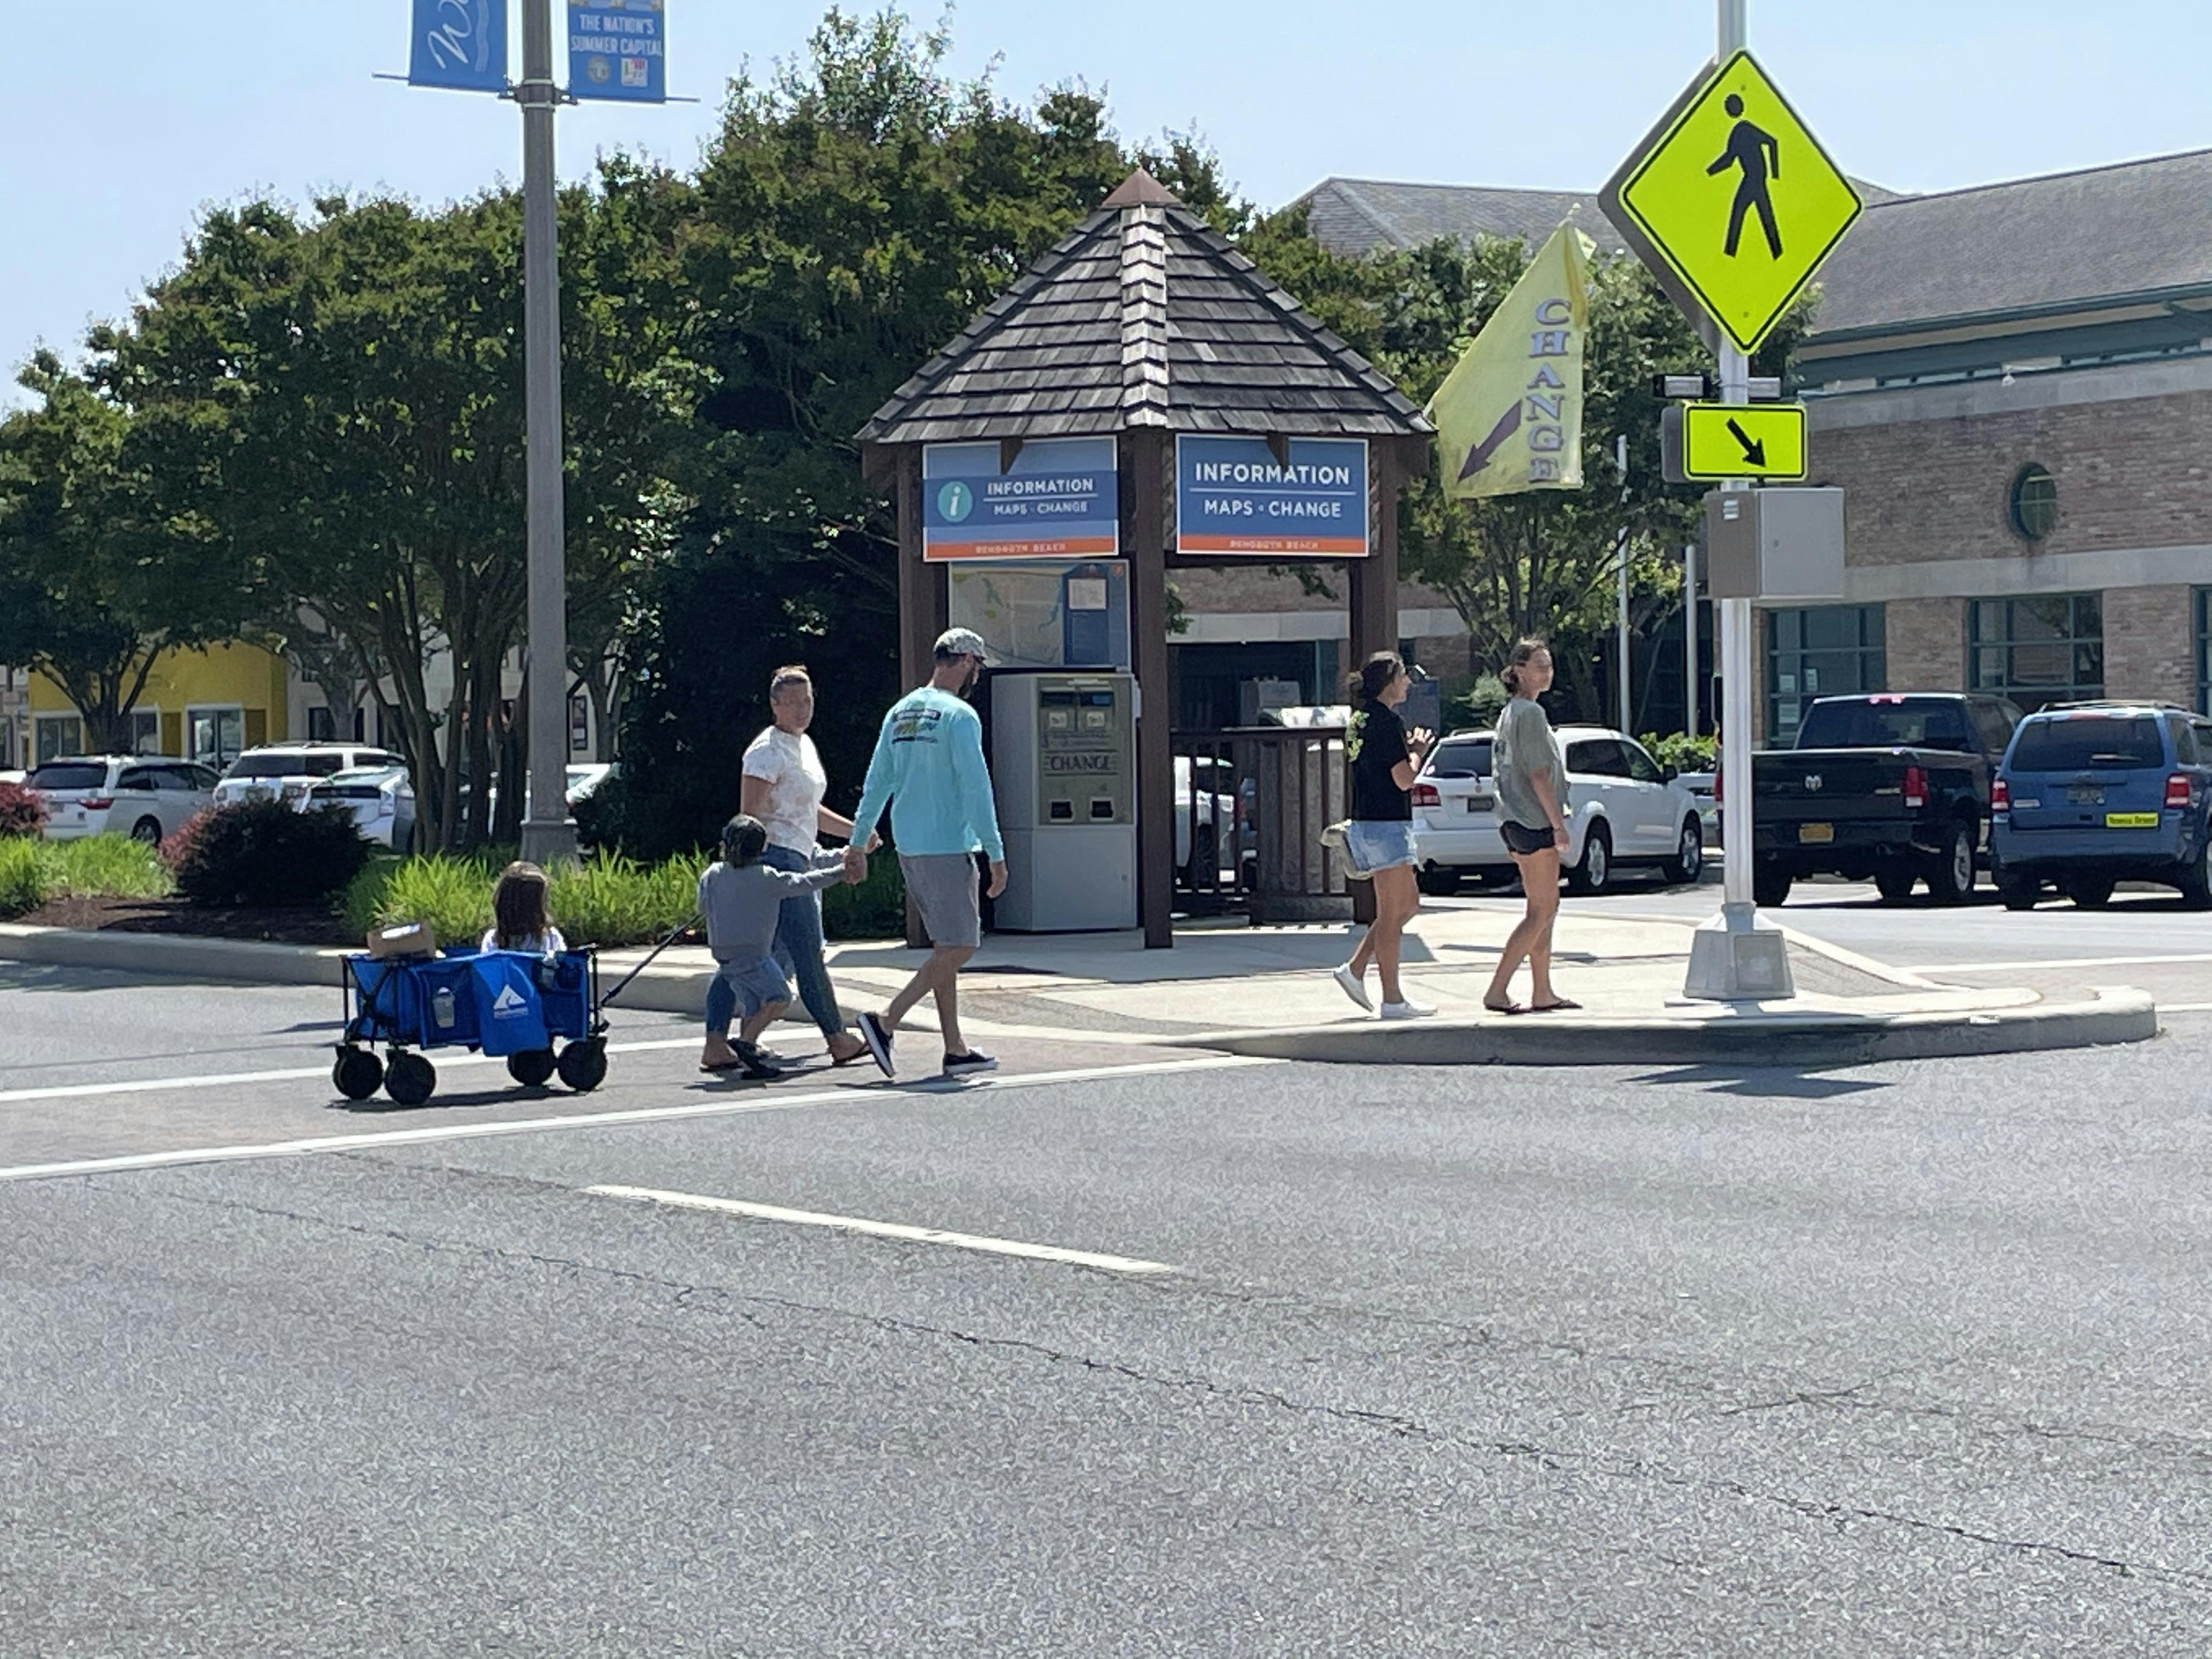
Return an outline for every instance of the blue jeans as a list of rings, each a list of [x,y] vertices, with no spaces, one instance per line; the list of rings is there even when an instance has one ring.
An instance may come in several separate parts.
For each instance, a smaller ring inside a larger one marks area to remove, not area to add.
[[[772,958],[724,963],[708,988],[704,1021],[710,1035],[726,1036],[735,1017],[740,1012],[749,1020],[767,1006],[788,1001],[790,992],[779,965]]]
[[[796,895],[781,902],[775,935],[775,960],[795,981],[801,1003],[825,1036],[836,1036],[847,1029],[824,961],[824,939],[819,893]],[[804,854],[772,844],[764,849],[761,861],[772,868],[803,873],[811,866]]]

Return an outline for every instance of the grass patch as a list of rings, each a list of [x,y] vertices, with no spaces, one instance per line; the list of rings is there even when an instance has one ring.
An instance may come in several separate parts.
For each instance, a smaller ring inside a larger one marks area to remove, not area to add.
[[[0,840],[0,921],[28,914],[53,899],[69,897],[158,898],[172,891],[172,878],[153,848],[121,836],[102,836],[57,842],[16,837]]]
[[[552,873],[550,906],[555,922],[570,944],[618,946],[658,941],[694,915],[696,886],[706,860],[693,854],[648,867],[623,857],[600,857]],[[438,856],[374,861],[351,882],[341,907],[349,928],[364,934],[374,927],[407,921],[427,921],[443,944],[473,944],[492,923],[492,892],[505,860]]]

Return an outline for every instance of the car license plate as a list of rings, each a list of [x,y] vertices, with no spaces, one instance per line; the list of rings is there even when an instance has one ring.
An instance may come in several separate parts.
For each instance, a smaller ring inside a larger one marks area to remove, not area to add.
[[[2106,826],[2110,829],[2154,829],[2160,826],[2160,815],[2154,812],[2113,812],[2106,814]]]
[[[2075,787],[2069,789],[2068,797],[2069,803],[2075,805],[2101,805],[2106,798],[2102,788]]]
[[[1801,844],[1812,845],[1824,845],[1832,843],[1834,837],[1833,825],[1827,823],[1809,823],[1800,825],[1797,837]]]
[[[1464,809],[1469,812],[1487,812],[1492,810],[1494,802],[1492,797],[1482,796],[1469,796],[1464,799]]]

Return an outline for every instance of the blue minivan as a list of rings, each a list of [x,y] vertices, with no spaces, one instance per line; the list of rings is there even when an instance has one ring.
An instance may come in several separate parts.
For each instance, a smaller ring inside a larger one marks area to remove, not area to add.
[[[2143,703],[2108,702],[2052,707],[2026,717],[2012,738],[1991,793],[1991,854],[2000,894],[2008,909],[2032,909],[2049,884],[2081,908],[2101,908],[2121,880],[2147,881],[2178,888],[2191,908],[2212,908],[2212,720],[2174,708]]]

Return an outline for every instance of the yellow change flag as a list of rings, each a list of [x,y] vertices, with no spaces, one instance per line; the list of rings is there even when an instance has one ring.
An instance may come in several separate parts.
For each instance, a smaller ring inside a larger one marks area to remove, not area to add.
[[[1581,489],[1583,349],[1588,326],[1587,261],[1595,244],[1571,226],[1563,223],[1548,240],[1430,402],[1429,413],[1437,427],[1445,493],[1455,498],[1480,498],[1542,489]]]

